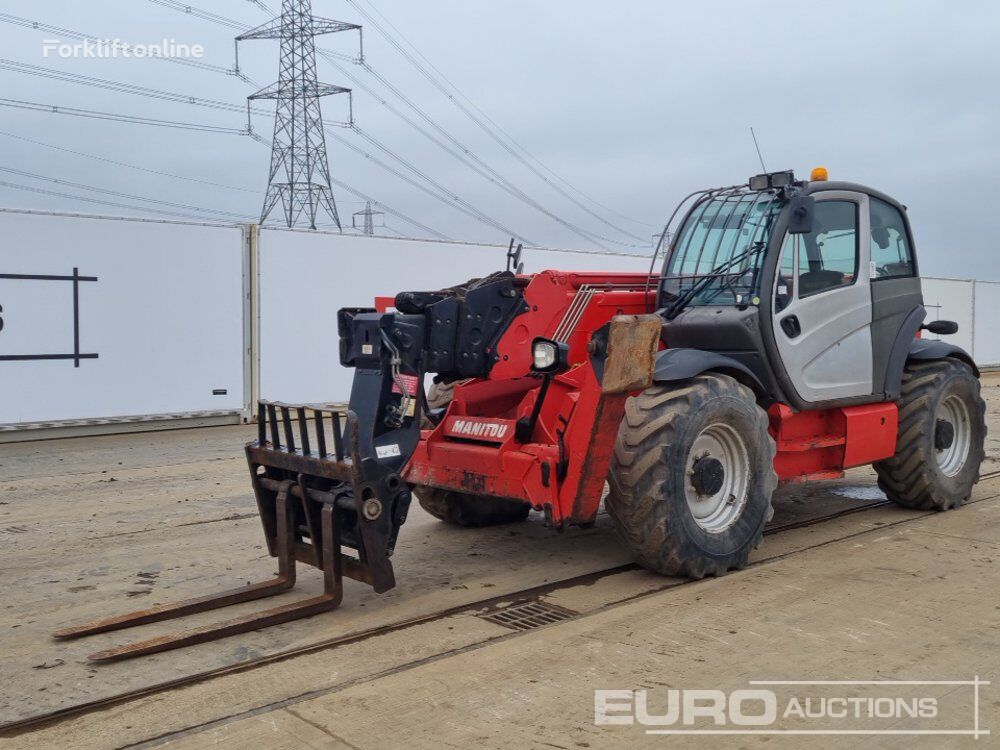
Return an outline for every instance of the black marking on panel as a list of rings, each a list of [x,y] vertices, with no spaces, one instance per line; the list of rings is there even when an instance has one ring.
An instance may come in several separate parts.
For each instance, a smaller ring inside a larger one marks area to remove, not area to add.
[[[98,276],[81,276],[78,268],[74,267],[72,275],[30,274],[0,274],[0,279],[30,281],[67,281],[72,282],[73,297],[73,328],[74,348],[71,354],[34,354],[0,355],[0,361],[74,360],[74,367],[79,368],[81,359],[96,359],[100,356],[96,353],[80,353],[80,329],[79,286],[80,282],[98,282]],[[4,328],[0,318],[0,331]]]

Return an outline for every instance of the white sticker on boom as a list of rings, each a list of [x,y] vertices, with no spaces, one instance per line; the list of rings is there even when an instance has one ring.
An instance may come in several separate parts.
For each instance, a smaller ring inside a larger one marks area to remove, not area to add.
[[[363,344],[361,348],[363,355],[371,355],[373,352],[373,344]]]
[[[378,458],[382,459],[401,456],[401,452],[398,444],[391,444],[383,446],[376,446],[376,454]]]

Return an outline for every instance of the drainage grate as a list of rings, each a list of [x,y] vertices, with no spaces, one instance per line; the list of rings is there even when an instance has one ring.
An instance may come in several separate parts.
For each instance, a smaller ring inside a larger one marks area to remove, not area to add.
[[[479,616],[483,619],[514,630],[529,630],[569,619],[578,613],[555,605],[537,601],[516,603]]]

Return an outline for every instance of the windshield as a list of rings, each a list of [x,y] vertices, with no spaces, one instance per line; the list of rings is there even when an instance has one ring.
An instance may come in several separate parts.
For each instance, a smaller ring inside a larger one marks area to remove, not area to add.
[[[715,279],[705,281],[702,289],[687,303],[694,305],[742,303],[757,291],[760,264],[776,218],[785,201],[776,193],[741,191],[707,197],[694,206],[677,235],[664,270],[662,290],[668,302],[710,276]]]

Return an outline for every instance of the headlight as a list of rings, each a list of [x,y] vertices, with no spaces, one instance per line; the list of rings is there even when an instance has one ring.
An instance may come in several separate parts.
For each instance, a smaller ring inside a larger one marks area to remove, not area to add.
[[[542,338],[536,338],[532,345],[532,370],[541,373],[550,373],[564,370],[567,366],[568,346],[564,343]]]
[[[558,355],[558,349],[554,342],[544,340],[534,342],[533,349],[533,367],[537,370],[548,370],[556,364]]]

